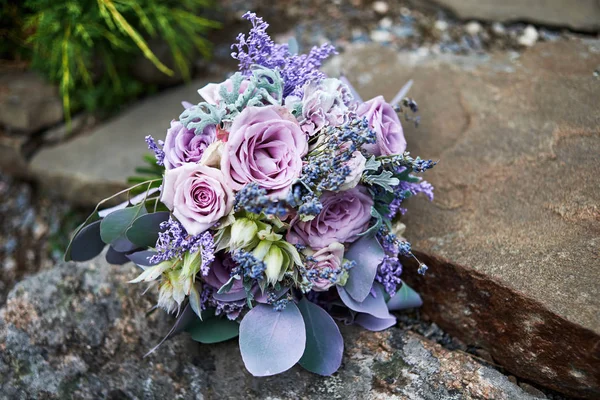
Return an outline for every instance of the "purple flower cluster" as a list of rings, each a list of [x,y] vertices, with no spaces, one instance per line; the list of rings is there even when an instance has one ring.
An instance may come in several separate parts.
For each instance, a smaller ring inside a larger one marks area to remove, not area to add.
[[[256,258],[250,253],[243,250],[239,250],[232,254],[233,259],[238,266],[232,270],[232,276],[237,275],[251,279],[261,280],[263,277],[262,273],[266,270],[266,266],[264,262]]]
[[[419,177],[411,177],[415,182],[405,181],[400,181],[399,185],[396,186],[394,190],[394,199],[389,205],[389,212],[386,218],[393,219],[399,213],[403,216],[407,210],[401,206],[402,202],[407,198],[421,193],[425,194],[432,201],[434,196],[433,191],[433,186],[428,182]]]
[[[288,213],[287,204],[283,201],[275,200],[267,194],[267,192],[264,188],[260,188],[257,183],[248,183],[235,195],[235,204],[234,208],[236,211],[245,210],[255,214],[259,214],[272,215],[282,217]]]
[[[154,264],[175,259],[180,259],[184,256],[186,252],[194,253],[200,250],[202,258],[201,270],[203,275],[207,275],[210,264],[214,259],[215,244],[212,235],[207,231],[195,236],[189,235],[179,222],[170,217],[169,220],[165,221],[160,224],[161,231],[155,248],[157,253],[150,258],[150,262]]]
[[[259,65],[271,69],[278,69],[285,83],[283,92],[284,98],[292,94],[301,96],[302,88],[307,82],[314,82],[322,79],[326,76],[319,69],[323,61],[330,56],[336,53],[335,47],[329,44],[325,44],[320,47],[313,47],[308,54],[292,55],[287,44],[275,44],[266,31],[269,25],[254,13],[248,12],[243,15],[244,19],[251,21],[253,26],[247,36],[241,33],[237,37],[238,42],[231,46],[235,51],[231,54],[234,59],[238,60],[240,71],[249,76],[254,65]]]

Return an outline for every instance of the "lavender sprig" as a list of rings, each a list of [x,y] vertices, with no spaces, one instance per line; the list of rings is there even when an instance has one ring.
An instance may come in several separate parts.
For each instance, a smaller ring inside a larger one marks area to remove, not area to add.
[[[164,164],[165,153],[162,148],[164,146],[164,142],[162,140],[158,140],[158,145],[155,139],[150,135],[145,136],[145,140],[148,146],[149,150],[153,151],[155,155],[157,165],[163,166]]]
[[[175,259],[182,259],[186,252],[194,253],[200,250],[202,258],[201,270],[204,276],[207,274],[210,263],[214,260],[214,256],[215,244],[212,235],[207,231],[195,236],[189,235],[180,223],[170,217],[168,220],[161,223],[160,228],[164,231],[159,233],[159,237],[155,247],[157,253],[149,259],[152,264]]]
[[[291,54],[287,44],[275,44],[266,31],[269,25],[254,13],[248,12],[241,17],[251,22],[253,26],[248,35],[240,34],[236,37],[238,42],[232,45],[232,57],[239,61],[239,70],[246,76],[250,76],[253,66],[258,65],[271,69],[278,69],[285,83],[283,97],[293,94],[301,97],[303,86],[310,81],[318,82],[326,76],[319,69],[323,61],[332,54],[336,54],[335,48],[329,44],[325,44],[320,47],[313,47],[308,54],[296,55]]]

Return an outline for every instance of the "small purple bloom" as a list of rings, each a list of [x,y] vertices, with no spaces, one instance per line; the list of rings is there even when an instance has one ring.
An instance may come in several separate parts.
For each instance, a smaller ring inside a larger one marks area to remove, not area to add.
[[[370,126],[376,133],[376,144],[362,146],[368,152],[377,156],[384,155],[402,154],[406,148],[406,141],[403,134],[403,130],[399,119],[393,107],[384,100],[383,96],[378,96],[358,106],[356,113],[360,117],[366,117]]]
[[[231,257],[229,253],[221,254],[214,259],[208,274],[204,278],[207,284],[214,288],[215,290],[219,290],[222,286],[228,282],[231,277],[232,273],[237,267],[237,265]],[[228,293],[235,293],[244,290],[243,284],[241,279],[235,280],[231,288]]]
[[[186,164],[180,167],[166,171],[164,179],[161,200],[186,229],[189,234],[196,235],[205,231],[214,225],[221,218],[228,214],[232,210],[234,202],[234,195],[223,174],[220,170],[199,164]]]
[[[345,249],[344,245],[338,242],[333,242],[326,247],[315,252],[311,257],[312,262],[308,262],[307,269],[308,275],[313,285],[312,289],[316,291],[326,291],[335,284],[336,284],[340,276],[343,271],[342,264]]]
[[[352,189],[340,192],[326,192],[320,199],[323,207],[321,211],[314,219],[305,222],[298,220],[292,221],[291,227],[286,239],[292,244],[299,243],[308,245],[314,249],[321,249],[334,242],[347,243],[353,242],[358,239],[358,235],[366,231],[371,219],[371,209],[373,205],[373,199],[364,187],[360,185]]]
[[[301,129],[311,137],[317,134],[326,126],[339,126],[347,122],[348,114],[348,105],[352,101],[352,96],[347,86],[337,79],[329,78],[319,82],[315,81],[310,82],[303,88],[304,92],[301,102],[302,108]],[[286,99],[286,106],[293,106],[294,100],[300,101],[296,96],[291,96]]]
[[[201,159],[204,152],[207,147],[216,140],[216,126],[209,126],[205,128],[203,134],[199,135],[195,135],[194,131],[186,129],[179,121],[173,120],[171,123],[171,127],[167,132],[166,139],[164,145],[164,165],[167,170],[173,169],[181,166],[187,163],[198,163]]]

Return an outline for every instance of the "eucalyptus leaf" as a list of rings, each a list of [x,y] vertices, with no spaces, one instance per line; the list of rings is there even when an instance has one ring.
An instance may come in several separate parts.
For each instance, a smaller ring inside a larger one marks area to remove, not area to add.
[[[157,254],[155,251],[149,250],[143,250],[141,251],[132,253],[127,255],[128,259],[138,266],[145,267],[149,266],[156,265],[156,263],[151,263],[150,260],[151,257]]]
[[[330,315],[321,307],[309,301],[304,297],[297,305],[304,319],[306,334],[306,347],[304,353],[299,361],[300,365],[311,372],[321,375],[328,376],[334,373],[339,369],[342,360],[344,345],[343,338],[337,325]]]
[[[114,211],[106,216],[102,221],[100,225],[100,234],[103,241],[108,244],[111,244],[120,239],[126,239],[126,233],[133,223],[138,217],[147,213],[144,205],[140,203],[140,204],[130,207]]]
[[[270,376],[286,371],[297,363],[301,358],[304,352],[306,343],[306,333],[303,317],[295,303],[289,302],[283,311],[277,311],[270,305],[258,304],[251,310],[246,315],[241,321],[239,335],[239,342],[241,355],[247,369],[253,376]]]
[[[191,323],[187,330],[191,335],[192,339],[198,342],[208,344],[222,342],[237,337],[239,333],[239,323],[230,320],[222,316],[214,316],[214,312],[205,314],[205,310],[202,313],[202,320],[198,319]]]
[[[352,244],[344,256],[347,259],[356,262],[356,266],[352,268],[348,271],[349,275],[346,283],[344,287],[346,292],[356,301],[360,302],[364,300],[370,292],[376,275],[378,266],[382,261],[385,255],[384,251],[375,236],[364,236]]]
[[[353,322],[357,324],[368,330],[373,331],[381,331],[389,328],[395,325],[397,321],[395,317],[391,315],[386,318],[378,318],[366,313],[358,313]]]
[[[388,309],[393,311],[411,308],[416,308],[422,306],[423,302],[421,298],[417,292],[413,290],[410,286],[403,282],[401,287],[391,299],[387,303]]]
[[[98,220],[86,226],[84,226],[77,230],[70,243],[65,254],[65,261],[86,261],[92,259],[102,252],[106,244],[102,240],[100,234],[100,227],[101,221]]]
[[[140,247],[154,247],[156,244],[161,231],[160,224],[168,219],[170,214],[169,212],[157,212],[139,216],[139,217],[134,220],[130,227],[126,232],[126,236],[128,240]]]
[[[376,295],[370,294],[361,302],[355,300],[343,289],[345,287],[337,286],[339,296],[343,303],[350,309],[357,312],[366,313],[378,318],[390,318],[390,314],[385,300],[383,288],[377,283],[372,286]]]
[[[128,257],[123,253],[117,251],[111,246],[110,246],[106,253],[105,257],[106,261],[110,264],[117,265],[121,265],[125,264],[130,261]]]
[[[374,205],[372,208],[371,206],[371,216],[375,218],[376,220],[375,224],[372,225],[369,229],[362,233],[357,236],[361,236],[359,237],[367,236],[371,236],[369,237],[375,236],[382,224],[383,219],[382,215],[377,209]]]

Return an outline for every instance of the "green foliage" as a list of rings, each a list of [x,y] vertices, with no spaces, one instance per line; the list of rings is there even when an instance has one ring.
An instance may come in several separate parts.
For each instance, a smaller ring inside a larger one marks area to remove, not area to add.
[[[32,49],[32,66],[41,71],[52,81],[59,83],[67,121],[73,108],[84,108],[91,111],[99,109],[109,111],[128,100],[153,89],[134,79],[129,72],[131,60],[141,54],[153,63],[156,68],[168,76],[175,73],[150,51],[146,38],[157,38],[166,42],[170,49],[176,68],[185,79],[190,78],[189,59],[197,50],[204,56],[210,56],[210,44],[204,36],[209,29],[218,27],[218,23],[197,15],[203,10],[213,5],[211,0],[27,0],[24,7],[31,12],[23,29],[31,33],[26,42]]]

